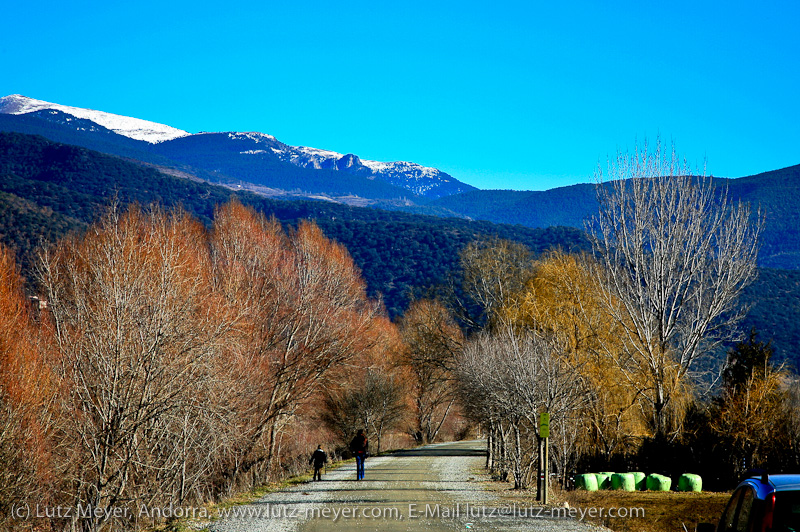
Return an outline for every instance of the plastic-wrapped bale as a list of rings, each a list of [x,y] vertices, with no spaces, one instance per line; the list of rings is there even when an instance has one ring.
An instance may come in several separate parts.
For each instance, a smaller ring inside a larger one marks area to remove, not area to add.
[[[615,473],[607,472],[601,472],[595,474],[597,481],[598,489],[611,489],[611,476]]]
[[[645,473],[641,472],[634,472],[630,473],[634,476],[635,489],[640,491],[644,491],[647,489],[646,482],[646,477]]]
[[[633,473],[614,473],[611,478],[611,486],[613,490],[635,491],[635,479]]]
[[[576,489],[580,489],[588,491],[597,491],[598,487],[597,478],[595,474],[588,473],[590,474],[580,474],[575,477],[575,485]]]
[[[663,475],[657,474],[652,474],[647,476],[646,482],[646,486],[648,491],[669,491],[671,486],[671,479]]]
[[[677,488],[678,491],[689,492],[702,492],[702,480],[700,476],[695,474],[687,474],[689,473],[681,475],[679,478]]]

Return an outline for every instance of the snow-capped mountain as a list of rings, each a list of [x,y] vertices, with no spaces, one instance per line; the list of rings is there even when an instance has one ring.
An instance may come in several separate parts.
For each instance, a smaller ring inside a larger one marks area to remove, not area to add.
[[[303,168],[335,170],[356,174],[371,179],[378,179],[409,190],[419,196],[436,198],[468,191],[476,188],[460,182],[451,176],[435,168],[427,167],[411,162],[402,161],[388,162],[365,160],[354,154],[344,154],[333,151],[303,146],[290,146],[282,143],[272,136],[261,133],[228,133],[229,139],[241,142],[251,142],[254,147],[239,152],[243,155],[257,155],[270,154],[284,161]]]
[[[341,172],[350,175],[351,182],[362,180],[384,182],[422,197],[433,199],[476,189],[437,169],[406,161],[384,162],[362,159],[356,155],[302,146],[291,146],[278,141],[274,136],[256,132],[204,133],[192,134],[169,126],[135,118],[37,100],[20,95],[10,95],[0,99],[0,114],[20,115],[56,123],[89,141],[87,135],[93,131],[92,123],[102,126],[95,133],[105,128],[106,136],[116,134],[142,142],[139,151],[154,153],[209,172],[248,182],[263,184],[269,182],[272,188],[308,190],[300,176],[277,168],[278,161],[310,171],[321,170]],[[124,151],[107,150],[110,140],[103,137],[103,146],[83,144],[91,148],[130,157],[132,148],[129,144]],[[354,184],[353,194],[360,196],[363,192]],[[315,183],[316,191],[324,193],[324,186]],[[292,174],[292,179],[281,179]]]
[[[54,109],[76,117],[89,120],[121,135],[150,143],[157,143],[189,135],[189,133],[169,126],[148,121],[99,111],[61,105],[34,99],[16,94],[0,98],[0,113],[17,115],[30,113],[42,110]]]

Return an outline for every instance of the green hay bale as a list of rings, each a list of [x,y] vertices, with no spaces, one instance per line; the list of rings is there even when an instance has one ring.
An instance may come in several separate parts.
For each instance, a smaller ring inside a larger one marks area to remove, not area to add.
[[[695,474],[688,474],[688,473],[680,476],[678,481],[677,490],[684,492],[702,492],[702,480],[700,476]]]
[[[630,474],[634,475],[635,489],[641,491],[646,491],[646,475],[642,472],[633,472]]]
[[[648,491],[663,491],[661,492],[669,491],[671,486],[671,479],[663,475],[657,474],[650,474],[646,479],[646,486]]]
[[[597,491],[598,487],[597,478],[595,474],[588,473],[590,474],[580,474],[575,477],[575,485],[576,489],[580,489],[588,491]]]
[[[611,489],[611,476],[614,473],[602,472],[595,474],[597,481],[598,489]]]
[[[613,490],[635,491],[635,479],[633,473],[614,473],[611,478],[611,486]]]

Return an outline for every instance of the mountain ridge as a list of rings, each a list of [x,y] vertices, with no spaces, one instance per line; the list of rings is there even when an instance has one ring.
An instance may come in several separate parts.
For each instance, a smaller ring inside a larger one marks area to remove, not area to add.
[[[40,136],[0,131],[0,240],[16,249],[27,270],[39,239],[53,241],[70,231],[83,229],[100,215],[114,197],[122,204],[135,203],[145,206],[155,202],[167,208],[179,205],[208,225],[216,207],[236,197],[244,203],[294,226],[303,219],[316,220],[329,237],[347,244],[369,284],[371,295],[383,294],[390,312],[398,315],[412,296],[411,290],[445,282],[442,269],[452,270],[458,266],[458,248],[477,238],[506,238],[522,242],[539,252],[556,245],[568,249],[586,249],[586,240],[579,230],[562,228],[532,229],[522,227],[363,208],[322,201],[278,201],[244,191],[239,192],[206,182],[174,177],[149,167],[81,147],[57,143]]]
[[[247,139],[253,146],[249,149],[239,151],[238,156],[255,155],[277,159],[299,167],[314,170],[327,170],[347,173],[369,180],[378,179],[398,188],[405,189],[422,198],[435,198],[476,189],[470,185],[459,181],[448,174],[437,169],[406,161],[383,162],[363,159],[353,153],[343,154],[333,151],[303,146],[291,146],[281,142],[269,134],[257,132],[220,132],[228,135],[233,140]],[[20,95],[10,95],[0,99],[0,113],[21,116],[43,111],[57,111],[84,120],[89,120],[121,136],[148,143],[161,155],[169,157],[169,142],[184,138],[215,133],[204,132],[192,134],[163,124],[87,109],[68,106],[37,100]],[[68,128],[70,120],[62,120],[62,125]],[[142,146],[140,151],[148,151],[147,147]],[[229,158],[235,158],[237,154],[229,154]],[[233,166],[244,166],[240,163]],[[43,119],[48,117],[40,114]]]
[[[167,125],[141,119],[114,114],[95,110],[63,105],[31,98],[17,94],[0,98],[0,113],[17,115],[50,109],[59,111],[83,119],[89,120],[119,134],[136,140],[140,140],[150,143],[157,143],[188,135],[190,133]]]

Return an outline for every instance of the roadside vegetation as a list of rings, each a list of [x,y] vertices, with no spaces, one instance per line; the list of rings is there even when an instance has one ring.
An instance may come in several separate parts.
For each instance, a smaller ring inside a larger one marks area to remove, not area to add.
[[[457,380],[466,414],[488,433],[487,467],[520,490],[535,484],[540,458],[539,413],[550,413],[550,467],[563,487],[570,487],[573,474],[602,471],[659,473],[676,479],[683,473],[701,474],[706,489],[729,489],[748,468],[759,466],[779,471],[798,467],[797,377],[784,367],[773,365],[770,346],[761,342],[755,332],[729,351],[721,367],[714,356],[724,341],[735,337],[744,311],[738,297],[754,278],[760,218],[745,205],[728,201],[707,179],[695,176],[673,153],[646,147],[633,154],[622,154],[610,165],[611,186],[599,188],[600,211],[587,227],[593,246],[592,254],[572,255],[556,251],[534,259],[520,246],[507,242],[484,245],[461,255],[472,299],[461,306],[476,315],[467,322],[476,326],[458,359]]]
[[[306,453],[320,440],[342,448],[352,435],[317,429],[326,400],[360,386],[365,374],[375,383],[374,401],[360,406],[349,432],[364,425],[380,436],[405,422],[404,412],[390,414],[410,401],[403,366],[394,362],[402,351],[398,334],[378,303],[367,298],[364,283],[345,248],[327,239],[314,223],[302,223],[287,233],[280,224],[235,201],[217,209],[209,230],[184,211],[132,207],[124,212],[115,205],[83,234],[69,236],[42,250],[36,269],[41,299],[27,300],[11,252],[0,252],[2,327],[0,334],[0,404],[4,410],[0,435],[0,501],[4,525],[12,529],[20,525],[10,511],[21,504],[90,508],[91,518],[66,521],[40,519],[30,526],[98,530],[112,526],[145,527],[157,523],[123,518],[114,509],[126,509],[135,516],[142,505],[154,507],[201,505],[303,470]]]

